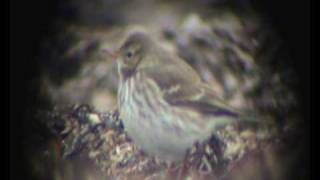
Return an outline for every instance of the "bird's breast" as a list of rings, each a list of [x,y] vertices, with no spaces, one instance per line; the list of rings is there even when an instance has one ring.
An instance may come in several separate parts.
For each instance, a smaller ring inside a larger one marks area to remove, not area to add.
[[[170,106],[162,97],[159,87],[150,79],[145,78],[141,75],[133,76],[122,82],[119,89],[118,95],[120,117],[129,136],[140,147],[146,152],[152,155],[157,155],[169,159],[182,158],[187,148],[191,147],[194,142],[202,137],[201,133],[203,132],[192,124],[183,123],[189,118],[187,112],[180,111]]]
[[[141,74],[137,74],[127,79],[124,79],[120,86],[118,94],[119,107],[120,113],[123,117],[125,121],[133,121],[140,124],[141,119],[147,118],[152,119],[155,114],[155,110],[159,110],[160,106],[159,99],[155,93],[154,89],[148,85],[148,83],[143,79],[141,79]]]

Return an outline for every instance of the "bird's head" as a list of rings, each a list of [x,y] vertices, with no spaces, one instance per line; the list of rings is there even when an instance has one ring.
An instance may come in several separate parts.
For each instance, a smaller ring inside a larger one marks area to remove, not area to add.
[[[146,32],[140,31],[130,32],[129,34],[122,45],[121,46],[117,53],[115,58],[118,63],[119,67],[119,72],[123,77],[127,77],[131,76],[135,73],[139,66],[144,66],[142,65],[146,63],[146,61],[150,61],[149,55],[152,51],[152,50],[154,43]]]

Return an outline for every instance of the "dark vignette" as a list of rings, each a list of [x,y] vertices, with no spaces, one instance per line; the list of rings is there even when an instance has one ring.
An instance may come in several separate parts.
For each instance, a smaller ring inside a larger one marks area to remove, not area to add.
[[[66,11],[60,7],[61,1],[48,0],[34,1],[10,0],[10,7],[10,90],[10,179],[34,179],[30,176],[28,165],[26,162],[26,141],[32,136],[36,136],[32,131],[32,114],[38,107],[46,105],[46,101],[38,97],[39,78],[41,67],[39,60],[37,57],[37,51],[45,37],[50,36],[50,32],[54,31],[57,15],[65,12],[68,18],[73,19],[72,10]],[[292,61],[285,62],[289,65],[294,67],[299,78],[299,85],[295,87],[299,95],[300,105],[302,109],[305,123],[305,136],[299,145],[305,146],[305,156],[300,162],[301,167],[299,171],[293,172],[291,179],[295,179],[295,177],[310,177],[310,125],[311,121],[310,116],[310,1],[274,1],[266,0],[264,1],[252,1],[254,8],[268,18],[275,29],[284,40],[283,48]],[[237,2],[232,4],[237,7]]]

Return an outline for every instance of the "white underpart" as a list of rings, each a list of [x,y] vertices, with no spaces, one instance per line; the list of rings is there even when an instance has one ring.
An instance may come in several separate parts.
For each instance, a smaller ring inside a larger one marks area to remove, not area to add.
[[[185,119],[181,119],[176,116],[172,116],[173,112],[182,114],[186,117],[190,116],[194,117],[192,113],[188,114],[182,110],[171,106],[166,102],[160,94],[160,88],[150,79],[142,78],[139,73],[127,79],[125,83],[120,83],[118,94],[118,101],[123,102],[119,107],[120,116],[123,121],[125,129],[130,137],[142,150],[151,155],[155,155],[168,160],[181,160],[184,156],[187,149],[191,147],[196,140],[203,140],[208,133],[198,127],[193,123],[186,123]],[[139,79],[139,85],[135,82]],[[126,97],[122,100],[120,100],[121,97]],[[141,103],[136,103],[135,101],[139,101]],[[121,77],[120,81],[124,81]],[[140,95],[140,93],[144,93],[144,95]],[[144,118],[140,117],[144,114]]]

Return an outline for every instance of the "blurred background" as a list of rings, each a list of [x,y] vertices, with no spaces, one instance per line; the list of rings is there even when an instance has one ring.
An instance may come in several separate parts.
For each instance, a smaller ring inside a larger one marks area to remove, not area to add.
[[[176,176],[160,176],[156,173],[166,170],[162,165],[154,165],[156,170],[144,169],[139,176],[119,176],[127,169],[118,167],[119,162],[103,160],[105,156],[109,157],[115,147],[107,149],[99,148],[92,150],[96,140],[111,131],[93,133],[94,140],[81,141],[85,150],[75,153],[76,158],[67,159],[62,158],[66,151],[75,152],[75,148],[68,148],[72,141],[82,135],[81,113],[86,113],[85,121],[103,120],[102,114],[116,109],[116,95],[118,80],[115,64],[107,52],[118,48],[128,30],[136,26],[143,26],[161,43],[180,56],[196,70],[204,81],[208,83],[230,104],[240,109],[257,111],[270,119],[274,126],[261,130],[237,130],[231,141],[226,138],[224,143],[229,147],[223,150],[225,169],[233,168],[225,179],[310,179],[310,114],[310,33],[309,2],[285,1],[215,0],[192,0],[178,1],[156,0],[95,0],[43,1],[27,2],[15,0],[10,2],[10,175],[12,179],[139,179],[143,178],[166,179]],[[68,123],[75,124],[81,128],[65,135],[58,130],[57,123],[62,121],[64,130]],[[198,177],[192,173],[185,176],[194,179],[221,178],[216,171]],[[115,143],[120,143],[121,133],[115,133]],[[250,132],[259,138],[251,140]],[[149,159],[137,158],[139,163]],[[210,167],[216,168],[210,160]],[[108,169],[116,169],[110,174]],[[105,138],[102,142],[111,140]]]

